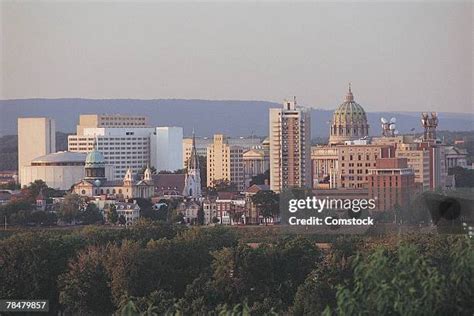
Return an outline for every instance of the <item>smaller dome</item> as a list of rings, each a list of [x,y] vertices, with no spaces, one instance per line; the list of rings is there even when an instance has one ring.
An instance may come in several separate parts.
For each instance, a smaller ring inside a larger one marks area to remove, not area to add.
[[[90,152],[88,153],[86,157],[85,164],[86,167],[103,166],[105,165],[105,160],[101,152],[100,152],[95,148]]]

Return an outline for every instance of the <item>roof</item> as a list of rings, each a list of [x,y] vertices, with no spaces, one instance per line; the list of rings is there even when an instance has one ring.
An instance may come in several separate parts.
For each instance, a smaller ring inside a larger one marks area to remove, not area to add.
[[[269,185],[261,184],[255,184],[251,186],[245,191],[248,193],[256,193],[260,191],[268,191],[270,190],[270,186]]]
[[[225,191],[223,192],[217,192],[218,198],[220,200],[229,200],[233,199],[239,195],[239,192],[229,192]]]
[[[59,151],[59,152],[49,154],[41,156],[36,158],[31,161],[33,163],[54,163],[75,162],[80,162],[84,163],[87,155],[86,153],[76,152],[63,151]]]
[[[86,166],[90,166],[91,167],[96,166],[100,166],[105,165],[105,160],[101,152],[100,152],[95,148],[90,152],[88,153],[85,160]]]
[[[155,188],[158,190],[176,190],[180,192],[182,192],[184,188],[185,182],[185,174],[158,174],[152,176]]]

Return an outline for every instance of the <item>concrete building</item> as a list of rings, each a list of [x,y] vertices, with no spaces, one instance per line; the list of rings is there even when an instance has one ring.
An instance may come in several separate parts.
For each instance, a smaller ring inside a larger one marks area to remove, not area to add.
[[[83,128],[122,128],[145,127],[149,127],[148,122],[148,118],[145,116],[135,116],[115,114],[110,115],[108,114],[84,114],[79,116],[79,123],[76,128],[77,135],[83,135]]]
[[[271,108],[269,111],[269,130],[270,152],[270,186],[272,191],[279,192],[287,188],[296,187],[311,187],[310,172],[311,174],[310,149],[311,128],[310,119],[310,113],[303,109],[297,107],[296,100],[293,101],[285,101],[282,108]]]
[[[415,182],[420,184],[424,190],[428,190],[430,187],[430,154],[428,148],[420,148],[419,143],[409,143],[407,144],[400,144],[397,146],[396,155],[397,158],[406,158],[408,167],[412,168],[414,170],[415,178]]]
[[[65,151],[63,152],[58,152],[38,157],[32,160],[28,166],[23,166],[21,169],[21,186],[27,186],[36,180],[43,180],[49,187],[60,190],[68,190],[76,183],[85,177],[85,167],[86,153],[69,152]],[[113,166],[105,166],[105,175],[110,178],[113,177]]]
[[[393,210],[395,206],[404,207],[408,206],[412,200],[417,190],[415,183],[415,176],[412,168],[408,168],[407,158],[384,158],[380,159],[377,159],[376,168],[370,170],[368,177],[368,188],[369,198],[375,200],[376,206],[376,210],[383,211]]]
[[[345,141],[357,140],[368,136],[369,132],[369,127],[365,111],[362,106],[354,101],[354,97],[351,90],[351,86],[349,84],[349,90],[342,104],[334,111],[330,129],[330,133],[329,144],[344,144]]]
[[[182,152],[183,148],[182,144],[183,140],[183,128],[179,127],[156,127],[150,139],[150,166],[155,167],[157,172],[166,170],[167,171],[174,171],[182,168],[183,164],[183,154]]]
[[[86,153],[93,150],[94,143],[97,139],[97,150],[103,154],[106,163],[115,167],[115,173],[113,179],[122,179],[129,168],[133,173],[137,173],[143,168],[150,164],[150,138],[155,130],[154,128],[124,128],[120,127],[114,128],[94,128],[84,127],[82,135],[68,135],[68,150],[74,152],[82,152]]]
[[[394,157],[395,151],[393,147],[384,145],[338,145],[337,148],[338,161],[337,170],[337,188],[344,188],[359,189],[367,187],[369,170],[376,167],[376,163],[377,159]]]
[[[53,119],[44,117],[36,117],[34,118],[18,118],[18,165],[19,183],[25,183],[21,179],[21,168],[24,166],[28,166],[31,161],[36,158],[45,155],[56,152],[56,137],[55,122]]]
[[[233,146],[229,145],[224,135],[222,134],[215,134],[213,143],[207,148],[207,186],[212,187],[221,181],[235,184],[238,190],[244,190],[243,153],[244,149],[239,146]]]

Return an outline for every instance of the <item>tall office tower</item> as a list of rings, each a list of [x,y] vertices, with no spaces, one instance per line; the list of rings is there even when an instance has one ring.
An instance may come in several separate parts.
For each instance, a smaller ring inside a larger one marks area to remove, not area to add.
[[[84,128],[120,128],[143,127],[149,127],[148,122],[148,118],[145,116],[134,116],[115,114],[111,115],[105,114],[85,114],[80,116],[79,121],[79,125],[77,125],[76,130],[77,135],[83,135]]]
[[[134,174],[139,172],[143,168],[150,164],[150,140],[155,130],[154,128],[140,127],[118,128],[99,128],[83,127],[81,135],[68,135],[68,150],[74,152],[83,152],[88,153],[94,149],[94,143],[97,138],[97,150],[103,154],[105,160],[108,165],[114,166],[114,180],[123,179],[129,167]]]
[[[28,165],[32,160],[41,156],[56,152],[55,129],[55,122],[53,119],[44,117],[39,117],[37,118],[18,118],[18,175],[21,176],[21,168]],[[21,178],[19,180],[21,184]]]
[[[379,158],[376,162],[376,167],[369,171],[368,180],[368,186],[369,198],[376,200],[376,209],[380,211],[385,211],[392,210],[397,205],[401,207],[405,207],[409,205],[415,193],[416,189],[413,169],[409,168],[407,162],[407,158]]]
[[[150,166],[155,167],[158,172],[163,170],[174,171],[183,168],[183,154],[182,152],[183,148],[182,144],[183,140],[183,128],[179,127],[156,127],[156,128],[150,139]]]
[[[311,134],[310,113],[296,106],[296,100],[292,101],[285,101],[282,108],[270,108],[269,134],[270,142],[270,186],[272,191],[279,192],[286,188],[297,187],[310,187],[310,181],[311,163],[310,158],[311,152],[310,143]]]
[[[243,152],[244,150],[242,147],[229,145],[224,135],[220,134],[215,134],[213,143],[207,148],[207,185],[210,187],[214,186],[220,181],[226,181],[236,185],[238,190],[244,190]]]

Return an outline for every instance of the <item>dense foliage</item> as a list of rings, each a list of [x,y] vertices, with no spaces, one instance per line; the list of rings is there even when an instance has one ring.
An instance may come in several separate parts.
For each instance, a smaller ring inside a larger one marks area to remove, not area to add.
[[[285,236],[260,244],[247,244],[235,228],[207,227],[188,228],[148,222],[142,222],[135,226],[127,228],[100,228],[92,226],[81,229],[64,229],[19,233],[0,241],[0,298],[50,299],[51,312],[63,311],[69,314],[90,315],[120,313],[127,315],[147,314],[158,315],[167,313],[176,315],[203,314],[255,315],[289,313],[297,315],[337,314],[446,315],[473,314],[474,254],[472,242],[466,236],[408,235],[397,237],[341,237],[332,242],[329,250],[321,251],[310,236]]]

